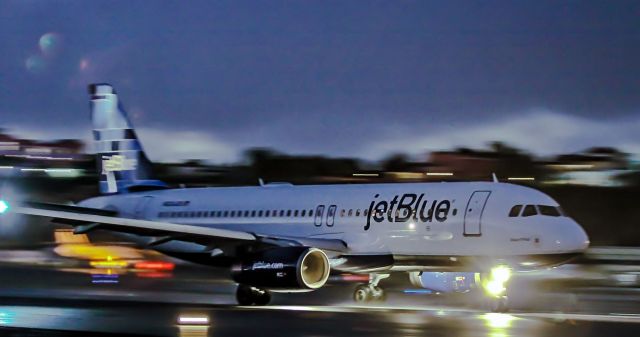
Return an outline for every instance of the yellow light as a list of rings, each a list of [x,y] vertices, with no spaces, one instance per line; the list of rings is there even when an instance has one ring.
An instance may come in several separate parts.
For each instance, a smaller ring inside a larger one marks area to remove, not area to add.
[[[494,268],[493,268],[491,272],[491,276],[492,280],[493,280],[503,283],[507,282],[510,279],[511,275],[511,269],[505,266],[499,266]]]
[[[123,261],[116,261],[110,260],[108,261],[92,261],[91,260],[90,265],[95,268],[110,268],[108,269],[115,268],[123,268],[127,267],[128,263],[129,262]]]
[[[502,294],[506,289],[503,282],[500,282],[496,280],[491,280],[485,284],[485,289],[490,295],[497,296]]]

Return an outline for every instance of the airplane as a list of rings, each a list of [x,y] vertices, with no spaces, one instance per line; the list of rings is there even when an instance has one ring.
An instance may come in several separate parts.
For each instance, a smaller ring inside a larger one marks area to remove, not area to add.
[[[0,201],[0,211],[52,218],[54,222],[74,226],[74,233],[82,234],[101,229],[117,232],[136,243],[174,257],[207,265],[228,267],[237,286],[236,298],[239,305],[267,305],[273,292],[313,291],[325,285],[331,273],[369,274],[369,282],[356,287],[353,297],[356,302],[383,300],[386,294],[379,283],[393,273],[407,273],[413,282],[427,288],[434,272],[454,277],[472,272],[493,301],[492,310],[503,311],[508,309],[505,287],[512,271],[544,269],[564,264],[584,252],[589,244],[588,236],[579,224],[565,214],[555,200],[540,191],[524,186],[498,182],[463,182],[301,185],[261,182],[257,186],[190,188],[171,188],[153,177],[150,162],[114,88],[109,83],[89,84],[90,105],[100,178],[100,195],[70,206],[35,202]]]

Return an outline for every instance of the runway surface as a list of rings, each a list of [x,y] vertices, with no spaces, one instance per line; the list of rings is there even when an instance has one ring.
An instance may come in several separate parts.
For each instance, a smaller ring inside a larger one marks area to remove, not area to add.
[[[127,273],[78,267],[56,262],[51,266],[0,264],[0,336],[303,336],[487,336],[496,337],[519,336],[637,336],[640,332],[640,310],[634,288],[621,293],[611,290],[597,292],[565,293],[534,293],[535,297],[543,300],[535,305],[518,305],[508,314],[489,313],[461,302],[459,298],[412,296],[390,291],[388,302],[359,306],[350,301],[352,285],[332,286],[307,294],[274,294],[274,305],[265,307],[239,307],[234,305],[234,284],[227,280],[224,271],[179,264],[172,273]],[[515,301],[528,302],[524,297]]]
[[[411,307],[300,306],[242,307],[103,301],[76,303],[45,300],[34,302],[17,300],[9,301],[3,299],[4,305],[0,306],[0,333],[4,336],[49,336],[85,336],[88,331],[92,336],[111,335],[171,336],[350,336],[356,335],[379,336],[602,336],[637,336],[640,326],[640,317],[635,315],[606,315],[535,313],[496,314],[469,310],[459,310],[447,308]]]

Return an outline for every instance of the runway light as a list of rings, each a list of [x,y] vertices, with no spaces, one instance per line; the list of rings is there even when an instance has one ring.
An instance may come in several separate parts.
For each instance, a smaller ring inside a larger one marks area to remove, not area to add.
[[[6,212],[9,208],[9,204],[5,201],[4,200],[0,200],[0,214],[2,214]]]
[[[453,173],[451,172],[427,172],[426,175],[429,176],[453,176]]]
[[[135,269],[141,269],[150,270],[163,271],[161,270],[169,271],[173,270],[175,268],[175,264],[170,262],[158,261],[143,261],[135,263],[134,268]]]
[[[123,268],[127,267],[128,263],[129,262],[118,260],[107,260],[105,261],[92,261],[91,260],[90,265],[95,268]]]
[[[202,325],[209,324],[209,318],[206,316],[180,316],[178,320],[179,325],[180,324],[191,325],[193,324],[198,325]]]

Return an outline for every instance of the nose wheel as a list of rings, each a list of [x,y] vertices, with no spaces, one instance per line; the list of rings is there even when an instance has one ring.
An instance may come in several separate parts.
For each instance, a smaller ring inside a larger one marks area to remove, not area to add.
[[[390,276],[387,274],[371,274],[370,277],[370,282],[367,284],[362,284],[357,286],[353,294],[353,298],[356,303],[364,303],[374,301],[386,301],[386,292],[377,284],[383,279]]]

